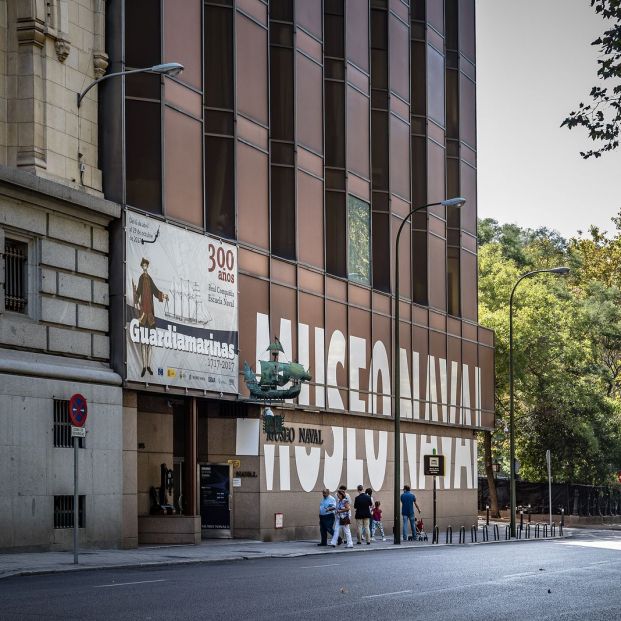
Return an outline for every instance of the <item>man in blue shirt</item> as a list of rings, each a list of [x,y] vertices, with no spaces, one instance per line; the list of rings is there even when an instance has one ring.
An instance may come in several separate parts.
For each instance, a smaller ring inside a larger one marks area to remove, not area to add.
[[[401,496],[401,502],[402,508],[401,508],[403,527],[403,540],[408,541],[407,528],[408,520],[410,523],[412,535],[412,540],[415,540],[416,536],[415,515],[414,506],[418,511],[420,515],[421,511],[416,501],[416,497],[410,490],[410,486],[404,485],[404,491]]]
[[[319,520],[321,541],[317,546],[327,546],[327,539],[328,533],[331,537],[334,532],[334,528],[336,504],[335,498],[331,496],[329,490],[325,489],[321,491],[323,497],[320,503],[319,514]]]

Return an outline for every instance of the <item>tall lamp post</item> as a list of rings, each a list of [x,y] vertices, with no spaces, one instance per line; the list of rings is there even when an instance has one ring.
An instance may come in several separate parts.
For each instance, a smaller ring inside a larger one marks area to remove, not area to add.
[[[396,235],[394,304],[394,344],[393,342],[395,399],[394,406],[394,503],[393,507],[394,519],[394,544],[401,544],[400,493],[401,486],[400,477],[400,464],[401,460],[400,453],[400,367],[400,317],[399,306],[400,302],[399,273],[399,252],[400,236],[405,225],[414,213],[435,206],[442,205],[446,207],[461,208],[466,202],[465,198],[457,197],[420,206],[411,210],[403,220]]]
[[[515,440],[514,417],[514,374],[513,351],[513,301],[515,292],[519,284],[525,279],[541,273],[549,273],[557,275],[567,275],[570,270],[568,267],[557,267],[555,268],[535,270],[524,274],[518,279],[513,288],[510,296],[509,307],[509,364],[510,396],[510,419],[509,423],[510,431],[510,525],[511,537],[516,537],[516,492],[515,469]]]
[[[82,92],[77,94],[77,107],[79,108],[83,99],[89,90],[101,82],[110,78],[115,77],[140,73],[151,73],[163,75],[174,76],[178,75],[185,68],[181,63],[174,62],[155,65],[150,67],[127,70],[112,73],[105,75],[89,84]]]

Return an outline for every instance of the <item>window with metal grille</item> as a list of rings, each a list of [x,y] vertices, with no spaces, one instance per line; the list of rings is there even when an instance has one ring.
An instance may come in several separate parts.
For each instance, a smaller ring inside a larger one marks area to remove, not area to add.
[[[71,423],[69,419],[69,400],[58,400],[54,399],[54,416],[53,427],[54,447],[66,448],[73,447],[73,440],[71,436]],[[78,438],[78,448],[84,448],[85,438]]]
[[[54,529],[66,529],[74,527],[74,499],[73,495],[60,495],[54,497]],[[78,524],[79,528],[85,528],[85,496],[81,494],[78,498]]]
[[[5,238],[4,258],[5,310],[26,314],[27,310],[28,285],[27,280],[28,248],[27,243],[14,240]]]

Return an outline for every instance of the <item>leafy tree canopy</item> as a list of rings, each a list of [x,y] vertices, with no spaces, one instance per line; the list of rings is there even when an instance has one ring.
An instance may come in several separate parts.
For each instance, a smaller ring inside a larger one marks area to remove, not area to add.
[[[564,239],[557,232],[546,229],[527,229],[486,219],[479,222],[479,321],[496,332],[496,409],[499,423],[493,437],[492,449],[508,473],[509,337],[509,296],[520,275],[531,270],[566,265],[572,266],[571,276],[565,278],[544,274],[521,281],[514,300],[514,363],[516,422],[516,453],[522,464],[521,477],[531,480],[545,480],[545,451],[550,448],[555,479],[569,482],[599,484],[612,482],[615,471],[621,468],[621,292],[617,286],[621,281],[621,219],[615,217],[616,232],[611,236],[593,227],[587,236]]]
[[[571,112],[561,125],[571,130],[576,127],[584,127],[588,132],[589,137],[600,147],[579,153],[583,158],[600,157],[603,153],[617,148],[619,144],[619,134],[621,127],[621,0],[591,0],[591,5],[603,18],[609,26],[592,44],[598,48],[599,53],[597,75],[603,85],[595,85],[591,90],[589,96],[591,103],[579,103],[578,109]]]

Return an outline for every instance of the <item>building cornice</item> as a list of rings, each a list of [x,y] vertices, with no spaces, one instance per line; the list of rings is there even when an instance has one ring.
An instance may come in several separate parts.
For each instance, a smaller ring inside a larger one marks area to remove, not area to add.
[[[28,195],[29,200],[44,207],[55,207],[61,211],[75,211],[77,206],[83,218],[86,215],[83,210],[87,210],[92,215],[109,222],[120,217],[121,211],[120,205],[111,201],[33,174],[16,168],[0,165],[0,194],[8,195],[24,201],[24,192]]]

